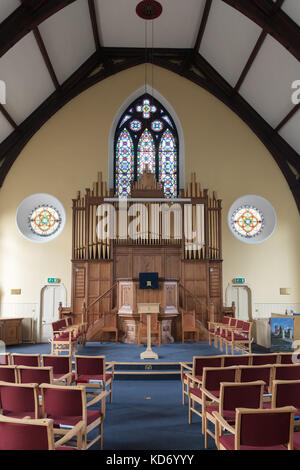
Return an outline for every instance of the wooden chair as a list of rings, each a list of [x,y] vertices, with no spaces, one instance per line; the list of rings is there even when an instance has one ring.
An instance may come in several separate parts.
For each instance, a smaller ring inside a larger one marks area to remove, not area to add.
[[[40,354],[26,354],[12,353],[11,356],[12,365],[14,365],[19,366],[19,365],[31,367],[38,367],[41,365],[41,361]]]
[[[17,383],[18,381],[17,366],[2,366],[1,364],[0,369],[0,381],[8,382],[13,383]]]
[[[224,356],[194,356],[192,365],[191,367],[188,363],[180,362],[181,370],[182,394],[182,400],[183,406],[185,403],[185,396],[188,396],[188,392],[187,388],[188,382],[188,378],[186,374],[187,372],[194,377],[201,383],[202,380],[203,370],[204,367],[223,367],[223,360]]]
[[[66,429],[77,425],[83,422],[82,431],[82,450],[88,449],[98,441],[100,441],[100,449],[103,449],[103,423],[105,416],[105,399],[109,392],[103,391],[92,400],[86,403],[85,387],[81,386],[64,386],[41,384],[42,404],[42,416],[52,419],[54,424],[56,434],[67,434]],[[95,429],[98,430],[96,437],[88,442],[87,435]],[[98,403],[101,402],[101,410],[88,410],[89,407]]]
[[[292,364],[296,362],[292,362],[296,359],[297,355],[296,353],[284,352],[280,352],[282,353],[276,353],[278,357],[278,363],[283,364]],[[299,354],[298,356],[298,361],[299,359]]]
[[[51,350],[51,354],[57,354],[62,351],[66,351],[70,355],[77,353],[78,343],[79,339],[76,333],[74,337],[74,333],[73,328],[66,332],[66,323],[65,319],[63,319],[52,323],[52,327]]]
[[[54,383],[58,382],[65,383],[70,386],[75,376],[72,372],[72,360],[70,355],[42,355],[42,367],[53,367],[53,379]]]
[[[186,311],[182,310],[181,312],[182,324],[182,343],[186,342],[185,341],[185,333],[191,333],[195,334],[196,342],[199,343],[200,329],[196,327],[196,314],[195,310]]]
[[[77,385],[81,385],[89,389],[101,389],[105,392],[109,386],[108,394],[110,395],[110,402],[112,402],[112,384],[114,377],[114,364],[113,362],[106,364],[106,360],[105,356],[85,356],[75,355],[75,381]]]
[[[216,367],[212,368],[206,367],[203,370],[202,382],[189,374],[187,376],[189,380],[188,387],[188,399],[189,405],[188,420],[190,425],[192,421],[192,413],[194,413],[201,417],[202,421],[202,433],[204,434],[203,405],[204,396],[202,390],[203,389],[210,393],[211,399],[211,405],[218,402],[220,394],[220,382],[233,382],[237,381],[238,367],[229,367],[225,368],[221,367]],[[201,405],[201,410],[196,408],[197,403]]]
[[[235,318],[230,318],[228,324],[220,324],[220,326],[216,331],[214,335],[214,346],[218,348],[218,343],[219,341],[219,346],[222,351],[223,349],[223,338],[227,337],[228,331],[229,331],[234,329],[236,325],[238,320]]]
[[[296,408],[295,417],[295,426],[299,426],[300,410],[300,380],[274,380],[272,384],[272,399],[271,408],[278,408],[286,406],[292,406]]]
[[[242,353],[246,352],[251,354],[251,347],[252,337],[251,333],[252,327],[252,322],[245,322],[237,319],[236,325],[231,329],[225,330],[224,333],[225,334],[221,333],[220,339],[222,346],[226,345],[226,354],[228,354],[228,348],[231,348],[231,354],[233,355],[235,351],[241,351]]]
[[[234,427],[236,416],[235,410],[240,407],[255,408],[262,408],[263,398],[263,391],[265,383],[262,381],[254,381],[256,382],[240,383],[232,383],[222,382],[220,385],[220,396],[218,399],[203,387],[200,388],[203,394],[203,416],[204,426],[205,448],[207,448],[208,434],[215,440],[216,438],[215,432],[212,432],[209,428],[208,424],[211,423],[216,427],[216,419],[212,411],[217,411],[228,424]],[[207,400],[214,400],[214,405],[207,404]]]
[[[0,402],[1,414],[13,418],[23,418],[27,417],[33,419],[39,419],[39,405],[38,384],[19,384],[3,382],[1,380],[0,385]]]
[[[18,419],[0,415],[0,451],[11,450],[42,450],[75,450],[81,448],[81,433],[83,426],[83,422],[78,422],[76,426],[65,434],[60,440],[54,442],[54,435],[53,420],[45,419]],[[75,437],[77,437],[80,447],[74,448],[76,447],[65,446],[66,443]]]
[[[160,348],[161,344],[161,323],[158,318],[158,313],[155,313],[151,314],[151,336],[157,336],[158,345]],[[142,338],[145,334],[147,337],[147,314],[142,313],[141,315],[140,313],[140,319],[138,325],[138,334],[137,332],[138,347],[140,347],[142,343]]]
[[[226,422],[219,412],[213,411],[213,414],[216,420],[216,445],[219,450],[293,450],[293,428],[295,408],[290,406],[289,407],[265,409],[254,409],[236,408],[236,424],[234,428]],[[222,435],[220,431],[221,427],[227,430],[230,433]]]
[[[118,337],[117,316],[117,310],[114,309],[102,315],[101,319],[103,326],[102,325],[99,331],[100,338],[100,342],[103,342],[103,338],[106,332],[107,333],[113,333],[115,336],[115,343],[119,342],[118,341]]]
[[[226,316],[224,316],[221,322],[215,322],[209,321],[208,324],[208,331],[209,343],[211,346],[212,338],[213,340],[216,333],[220,328],[220,326],[224,326],[229,325],[230,319],[232,317]]]
[[[11,365],[11,353],[0,353],[0,365]]]
[[[250,365],[260,365],[277,364],[280,359],[279,355],[276,353],[271,353],[269,354],[254,354],[250,355]]]
[[[249,355],[225,355],[223,361],[223,367],[240,366],[247,366],[251,364],[251,356]]]

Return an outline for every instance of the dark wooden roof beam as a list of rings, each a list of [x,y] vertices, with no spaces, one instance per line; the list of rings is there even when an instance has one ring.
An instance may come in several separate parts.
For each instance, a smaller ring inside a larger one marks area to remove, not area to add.
[[[41,53],[46,66],[56,89],[59,89],[60,85],[53,67],[49,56],[39,30],[37,26],[33,28],[33,33]]]
[[[212,4],[212,0],[206,0],[206,1],[203,13],[199,30],[194,48],[197,52],[199,51],[201,43],[204,33],[205,29],[207,24],[208,18]]]

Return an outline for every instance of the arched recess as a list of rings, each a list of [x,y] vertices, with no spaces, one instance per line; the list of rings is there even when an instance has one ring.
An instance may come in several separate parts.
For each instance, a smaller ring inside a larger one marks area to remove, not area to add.
[[[131,103],[145,93],[145,85],[143,85],[132,93],[122,104],[116,114],[112,123],[109,135],[108,171],[108,184],[110,189],[114,188],[114,139],[117,126],[122,115]],[[174,109],[167,99],[156,90],[149,86],[146,87],[149,91],[151,89],[152,94],[165,108],[172,117],[177,129],[179,144],[179,188],[181,189],[185,187],[185,151],[183,130],[179,118]]]

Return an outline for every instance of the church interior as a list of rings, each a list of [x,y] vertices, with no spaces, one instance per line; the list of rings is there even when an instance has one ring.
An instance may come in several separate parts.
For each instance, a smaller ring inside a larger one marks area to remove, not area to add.
[[[114,451],[174,451],[195,452],[205,450],[300,450],[300,366],[298,355],[300,340],[300,63],[300,4],[299,0],[20,0],[0,0],[0,450],[99,450],[111,460]]]

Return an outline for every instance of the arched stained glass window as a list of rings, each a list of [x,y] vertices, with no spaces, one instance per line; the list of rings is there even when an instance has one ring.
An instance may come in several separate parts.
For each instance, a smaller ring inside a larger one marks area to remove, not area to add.
[[[148,94],[144,94],[133,102],[129,106],[120,118],[115,135],[115,151],[114,184],[115,194],[122,198],[130,196],[131,184],[138,179],[144,171],[150,171],[155,175],[157,180],[163,184],[165,197],[170,198],[176,198],[178,194],[179,183],[178,168],[179,143],[176,127],[172,117],[162,105],[154,98]]]
[[[148,129],[146,129],[141,136],[139,140],[138,146],[137,157],[137,164],[138,168],[137,169],[138,175],[140,175],[145,171],[149,171],[154,174],[156,169],[155,148],[154,141],[152,136]]]
[[[115,167],[116,171],[116,193],[121,197],[127,197],[130,192],[130,185],[133,181],[134,171],[133,165],[134,151],[133,142],[130,133],[125,127],[120,134],[117,141],[116,146],[116,163]]]

